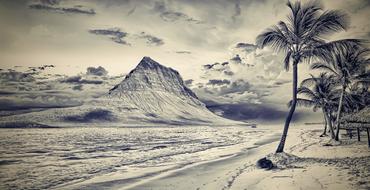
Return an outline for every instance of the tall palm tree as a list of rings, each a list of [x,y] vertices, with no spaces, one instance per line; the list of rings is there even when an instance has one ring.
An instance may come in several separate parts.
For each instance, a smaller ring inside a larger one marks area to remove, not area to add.
[[[324,118],[325,123],[325,127],[322,136],[326,134],[327,125],[329,125],[331,136],[334,140],[335,136],[334,131],[332,126],[331,119],[330,111],[333,106],[333,101],[335,94],[336,83],[334,80],[334,76],[330,75],[326,73],[321,73],[318,77],[314,77],[312,74],[310,78],[302,80],[301,85],[298,89],[298,94],[301,94],[305,96],[305,98],[297,98],[297,106],[313,107],[314,112],[315,111],[320,108],[321,108]],[[290,106],[292,101],[291,100],[289,104]]]
[[[275,51],[280,51],[285,53],[284,68],[288,70],[292,61],[293,71],[293,82],[292,105],[286,119],[282,136],[276,152],[283,152],[290,123],[297,104],[297,91],[298,69],[298,64],[303,61],[306,60],[310,61],[311,55],[320,54],[320,49],[328,48],[328,45],[338,44],[335,41],[329,44],[325,44],[324,37],[330,34],[346,29],[348,25],[348,17],[343,13],[337,10],[323,11],[322,7],[318,1],[312,1],[304,4],[299,1],[293,3],[288,1],[287,5],[290,9],[290,13],[288,16],[288,22],[281,21],[276,25],[269,28],[258,36],[257,36],[256,41],[257,45],[261,48],[268,46],[272,47]],[[340,40],[338,43],[342,43]]]
[[[369,55],[370,50],[356,45],[357,46],[350,46],[347,48],[335,48],[331,51],[326,53],[326,55],[322,57],[323,62],[318,62],[311,65],[311,69],[319,69],[327,71],[334,75],[341,84],[341,89],[338,107],[336,117],[336,133],[335,140],[338,141],[339,139],[340,123],[340,119],[343,109],[343,104],[347,88],[348,88],[350,84],[354,82],[363,81],[361,78],[368,75],[368,71],[367,70],[370,63],[370,59],[366,57]]]

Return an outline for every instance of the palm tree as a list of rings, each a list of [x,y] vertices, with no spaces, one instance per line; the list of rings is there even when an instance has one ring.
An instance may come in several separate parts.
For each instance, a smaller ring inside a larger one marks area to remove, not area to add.
[[[323,11],[322,7],[317,1],[313,1],[303,4],[299,1],[293,3],[288,1],[287,5],[291,12],[288,16],[288,23],[281,21],[276,25],[269,28],[258,36],[256,39],[256,44],[261,48],[268,46],[272,47],[275,51],[280,51],[285,53],[284,68],[288,70],[292,61],[293,71],[293,82],[292,105],[286,119],[282,136],[276,152],[283,152],[290,123],[297,104],[297,91],[298,69],[298,64],[305,60],[310,61],[313,55],[320,54],[320,49],[324,49],[338,43],[342,44],[342,41],[334,42],[328,44],[324,43],[324,36],[346,29],[348,25],[348,20],[346,14],[336,10],[328,11]]]
[[[318,62],[311,65],[311,69],[319,69],[327,71],[334,75],[341,84],[341,89],[338,107],[336,117],[336,133],[335,140],[338,141],[339,139],[340,123],[340,119],[343,109],[343,104],[347,88],[351,83],[365,80],[360,79],[368,75],[367,67],[370,65],[370,59],[366,57],[369,55],[370,49],[362,48],[356,45],[357,46],[350,46],[347,48],[335,48],[331,51],[326,53],[325,56],[321,57],[324,62]]]
[[[332,139],[336,138],[335,136],[331,121],[332,119],[330,113],[331,108],[332,110],[333,104],[333,100],[335,96],[335,91],[336,83],[334,80],[334,76],[330,75],[326,73],[321,73],[318,77],[314,77],[312,74],[310,78],[302,80],[301,85],[298,89],[298,93],[303,95],[307,98],[297,98],[297,106],[313,107],[314,112],[315,111],[320,108],[321,108],[324,117],[325,125],[324,130],[322,136],[326,135],[327,124],[329,127]],[[291,100],[289,104],[290,106],[292,101]]]

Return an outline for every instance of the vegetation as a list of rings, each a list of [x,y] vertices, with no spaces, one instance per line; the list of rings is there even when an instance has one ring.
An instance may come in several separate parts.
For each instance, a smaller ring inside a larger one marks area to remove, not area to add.
[[[336,119],[336,131],[335,140],[339,140],[340,119],[343,109],[343,104],[347,88],[351,85],[358,85],[358,83],[362,83],[366,82],[366,77],[368,74],[366,70],[369,65],[370,61],[367,57],[369,52],[368,49],[355,46],[350,47],[338,49],[334,48],[333,50],[327,52],[325,56],[321,57],[322,62],[318,62],[311,65],[312,69],[319,69],[324,70],[332,74],[335,79],[340,82],[340,96],[337,110]],[[359,106],[360,104],[356,103],[354,91],[347,94],[347,101],[354,100],[353,105]],[[354,111],[348,107],[350,111]]]
[[[336,83],[333,76],[326,73],[322,73],[317,77],[311,76],[311,78],[306,79],[301,82],[301,86],[298,89],[298,93],[303,95],[307,98],[297,98],[297,105],[309,107],[313,107],[313,110],[322,109],[323,117],[325,121],[325,127],[322,136],[326,135],[327,124],[330,130],[331,136],[333,138],[335,137],[334,130],[332,124],[332,114],[331,110],[332,110],[335,104],[333,101],[335,99],[336,93],[334,90],[336,86]]]
[[[287,71],[292,63],[293,70],[293,80],[292,99],[290,105],[290,110],[286,119],[282,136],[276,152],[283,152],[286,139],[288,132],[289,126],[297,104],[308,103],[306,100],[297,98],[298,90],[297,85],[298,81],[298,65],[302,62],[311,62],[314,60],[319,59],[326,62],[325,56],[329,51],[332,56],[336,54],[331,52],[333,51],[342,53],[345,50],[359,45],[360,41],[355,39],[348,39],[329,42],[325,41],[325,37],[336,32],[344,30],[348,27],[348,19],[347,15],[337,10],[323,11],[323,8],[318,1],[313,1],[306,3],[302,3],[299,1],[293,3],[289,1],[287,4],[290,10],[290,14],[288,16],[288,22],[281,21],[276,25],[269,28],[258,36],[256,40],[257,45],[262,48],[266,46],[269,46],[275,50],[286,53],[285,54],[284,66]],[[310,99],[317,103],[316,107],[322,107],[327,112],[331,112],[333,109],[328,110],[323,103],[316,102],[316,99]],[[343,100],[342,96],[341,100],[339,104],[338,113],[341,113],[341,107]],[[330,124],[331,113],[327,113],[329,121]],[[299,92],[306,94],[302,88]],[[322,68],[325,66],[320,66],[318,68]]]

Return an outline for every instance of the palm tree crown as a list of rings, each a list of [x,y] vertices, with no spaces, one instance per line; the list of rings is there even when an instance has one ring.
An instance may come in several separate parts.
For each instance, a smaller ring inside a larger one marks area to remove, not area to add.
[[[312,1],[303,5],[298,1],[293,3],[289,1],[286,5],[290,8],[291,12],[288,16],[288,23],[281,21],[275,26],[269,28],[257,37],[256,43],[261,47],[269,45],[270,46],[277,51],[282,51],[286,53],[284,64],[285,69],[289,69],[290,59],[297,63],[307,58],[309,59],[312,55],[314,48],[317,48],[325,44],[324,37],[328,35],[341,30],[345,30],[348,26],[348,17],[342,12],[337,10],[323,11],[322,7],[318,1]]]

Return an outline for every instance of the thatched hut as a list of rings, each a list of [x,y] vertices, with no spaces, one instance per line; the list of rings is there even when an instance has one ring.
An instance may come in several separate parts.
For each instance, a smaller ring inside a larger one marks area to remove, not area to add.
[[[346,115],[347,116],[342,117],[341,121],[344,125],[345,127],[352,128],[369,128],[370,126],[370,107],[368,107],[363,109],[358,112]]]
[[[368,107],[363,109],[358,112],[346,115],[341,119],[341,123],[342,123],[345,129],[357,129],[358,139],[360,142],[360,131],[361,129],[365,129],[367,133],[369,148],[370,146],[370,136],[369,132],[370,128],[370,107]]]

